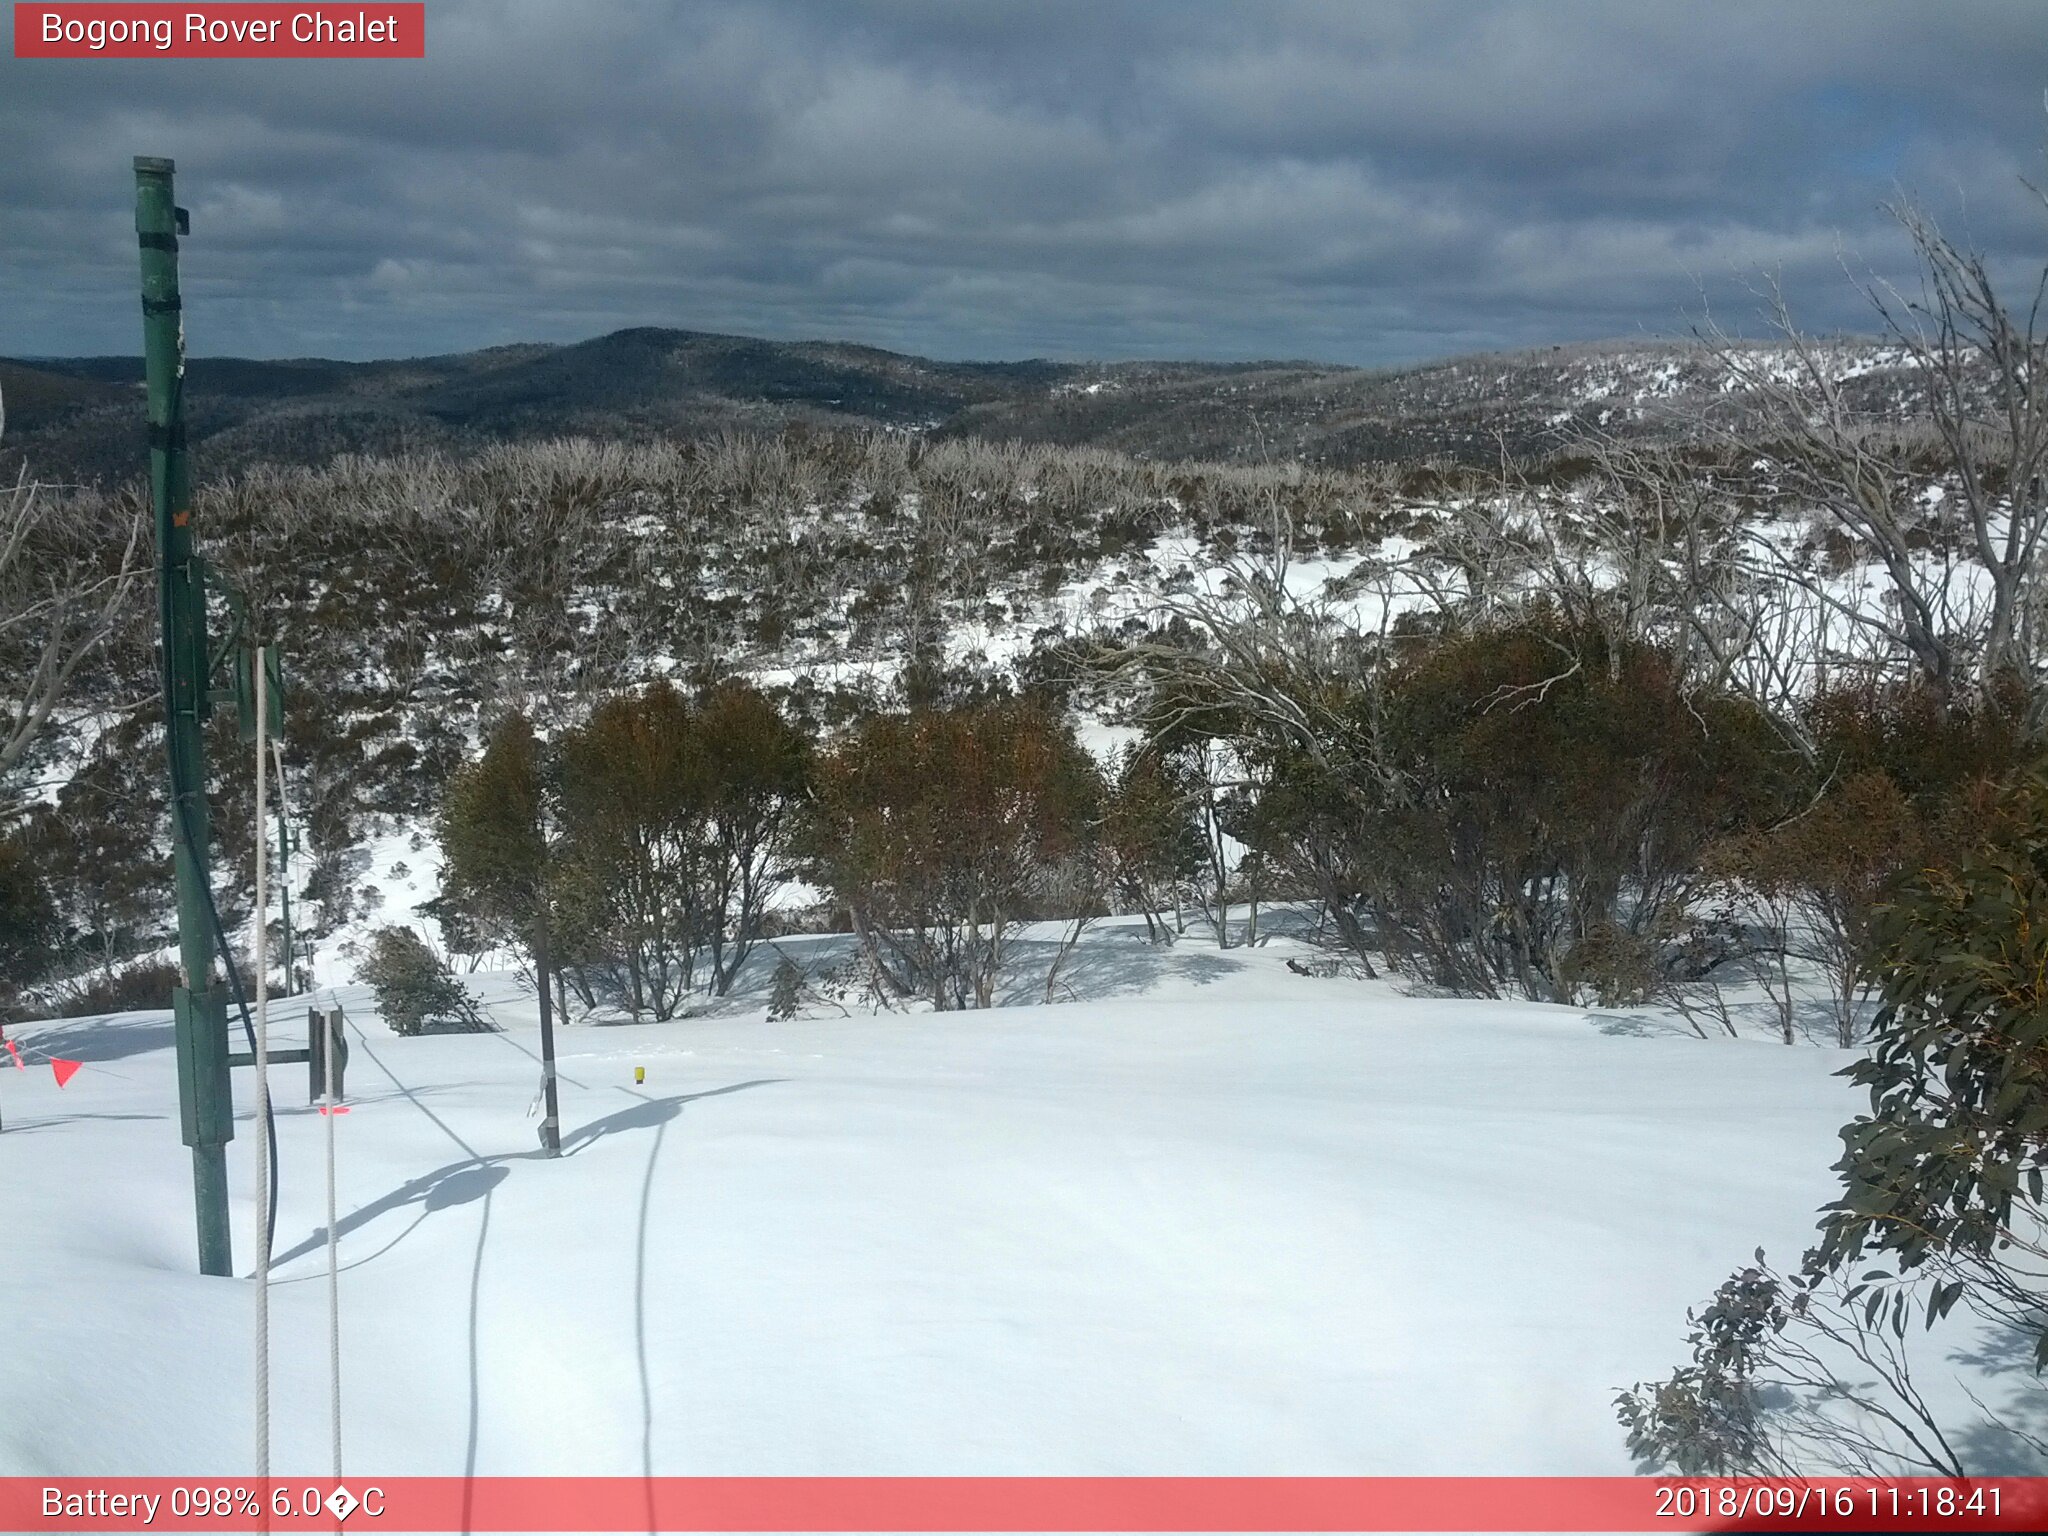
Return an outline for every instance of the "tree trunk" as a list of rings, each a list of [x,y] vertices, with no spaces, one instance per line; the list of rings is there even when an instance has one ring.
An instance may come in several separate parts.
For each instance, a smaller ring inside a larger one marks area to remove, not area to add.
[[[1341,938],[1362,964],[1369,979],[1378,980],[1378,973],[1373,965],[1368,949],[1368,940],[1351,907],[1350,903],[1332,890],[1325,880],[1324,907],[1336,925]]]
[[[911,996],[910,991],[889,968],[881,956],[875,936],[862,911],[857,905],[850,905],[848,910],[851,923],[862,951],[868,962],[871,982],[877,989],[899,999]]]

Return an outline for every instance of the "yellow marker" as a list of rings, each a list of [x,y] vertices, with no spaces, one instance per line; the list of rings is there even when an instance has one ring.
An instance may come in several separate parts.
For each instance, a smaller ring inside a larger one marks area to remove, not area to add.
[[[644,1084],[645,1080],[645,1070],[644,1066],[636,1066],[634,1070],[636,1084]]]

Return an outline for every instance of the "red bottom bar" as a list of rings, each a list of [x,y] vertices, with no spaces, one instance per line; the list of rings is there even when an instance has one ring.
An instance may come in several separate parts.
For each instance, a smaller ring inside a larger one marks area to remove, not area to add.
[[[0,1531],[516,1532],[1377,1532],[2048,1531],[2048,1479],[1796,1479],[1220,1477],[703,1478],[365,1477],[333,1479],[0,1478]]]

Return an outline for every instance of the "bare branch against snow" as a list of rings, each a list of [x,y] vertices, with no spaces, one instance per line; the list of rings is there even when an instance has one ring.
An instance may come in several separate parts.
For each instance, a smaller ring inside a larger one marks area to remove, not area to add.
[[[1713,427],[1726,447],[1763,444],[1757,465],[1793,507],[1817,512],[1885,575],[1890,612],[1877,610],[1802,566],[1783,541],[1752,541],[1749,563],[1763,575],[1791,583],[1834,610],[1837,620],[1885,636],[1911,673],[1942,697],[1987,690],[2006,678],[2024,681],[2038,714],[2048,702],[2043,676],[2048,623],[2041,573],[2042,542],[2048,528],[2048,341],[2041,328],[2047,266],[2020,308],[1998,294],[1982,257],[1956,244],[1924,209],[1903,200],[1890,208],[1918,254],[1921,281],[1913,293],[1874,279],[1861,284],[1881,324],[1887,355],[1880,369],[1798,329],[1775,282],[1762,290],[1767,320],[1783,346],[1764,350],[1739,341],[1710,321],[1700,338],[1754,408],[1752,421]],[[1927,449],[1937,461],[1938,492],[1924,492]],[[1897,427],[1901,410],[1925,426],[1920,438]]]
[[[128,617],[147,565],[140,506],[122,507],[92,493],[61,498],[28,477],[25,465],[13,484],[0,491],[0,823],[22,812],[33,798],[23,779],[32,749],[48,730],[62,723],[60,711],[81,668]],[[0,402],[0,431],[4,431],[4,402]]]

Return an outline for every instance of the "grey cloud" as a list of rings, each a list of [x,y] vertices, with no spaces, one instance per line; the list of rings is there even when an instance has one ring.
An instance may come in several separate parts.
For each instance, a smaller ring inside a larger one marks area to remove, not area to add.
[[[1867,323],[1837,261],[1838,244],[1881,276],[1904,275],[1905,247],[1876,207],[1901,182],[1967,225],[2006,271],[2038,259],[2045,221],[2016,178],[2042,169],[2048,30],[2032,3],[1515,3],[938,4],[916,0],[580,5],[433,1],[424,62],[0,62],[0,354],[130,351],[135,347],[128,157],[172,153],[195,225],[186,265],[194,346],[211,353],[390,355],[585,335],[633,323],[850,339],[944,356],[1286,356],[1373,363],[1493,346],[1678,329],[1702,295],[1740,311],[1748,277],[1771,268],[1815,327]]]

